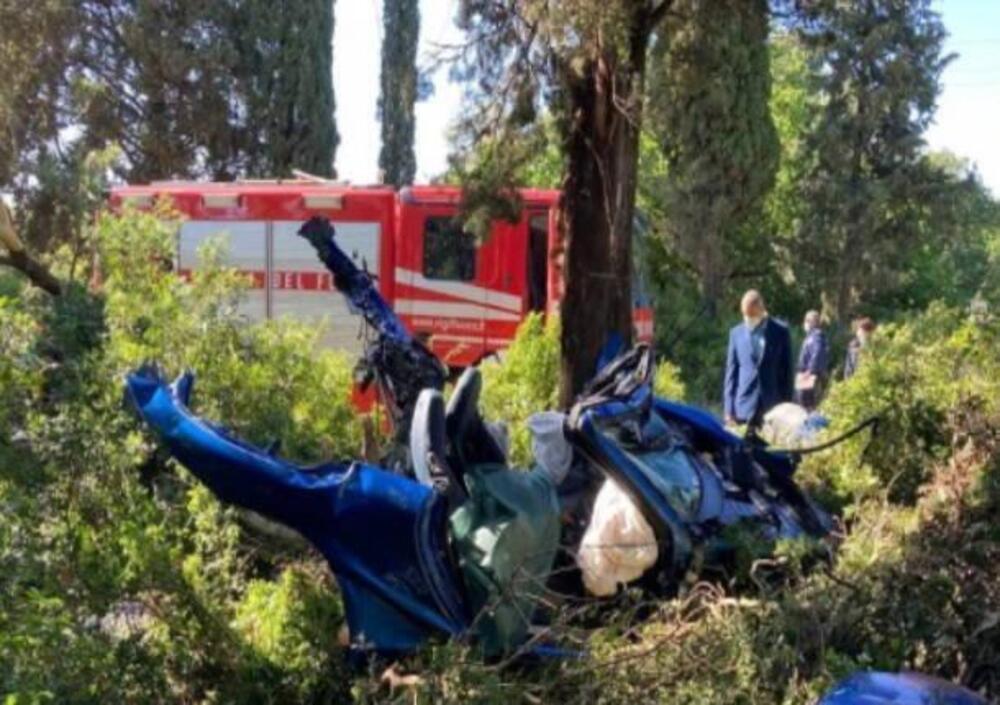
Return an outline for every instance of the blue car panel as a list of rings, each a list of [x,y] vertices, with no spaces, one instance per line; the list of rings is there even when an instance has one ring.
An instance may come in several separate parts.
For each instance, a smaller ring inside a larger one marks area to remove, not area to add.
[[[837,684],[819,701],[818,705],[986,705],[987,701],[975,693],[952,683],[918,673],[900,673],[858,672]]]
[[[373,643],[382,651],[410,650],[435,634],[452,636],[464,632],[469,624],[458,580],[447,555],[446,508],[443,497],[417,482],[363,463],[342,464],[331,463],[312,468],[301,468],[236,439],[191,414],[184,403],[191,387],[191,375],[184,375],[170,387],[154,371],[147,369],[128,376],[126,394],[145,422],[156,432],[167,450],[223,500],[256,512],[296,530],[317,547],[329,563],[342,588],[349,629],[358,642]]]

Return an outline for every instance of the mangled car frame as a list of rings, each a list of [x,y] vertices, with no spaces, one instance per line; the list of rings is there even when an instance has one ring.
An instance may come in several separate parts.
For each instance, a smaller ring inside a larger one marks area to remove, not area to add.
[[[603,596],[634,579],[652,591],[668,593],[690,567],[696,552],[707,566],[725,560],[733,526],[767,541],[804,536],[822,538],[831,531],[831,519],[793,482],[796,458],[731,434],[714,417],[698,409],[653,396],[653,354],[645,345],[609,355],[568,413],[545,411],[532,419],[536,465],[528,469],[509,469],[502,436],[480,414],[477,401],[482,378],[474,367],[463,372],[446,404],[442,391],[448,371],[398,320],[367,277],[337,245],[332,225],[314,218],[300,229],[333,274],[336,287],[375,330],[361,362],[394,420],[393,446],[384,463],[330,462],[304,468],[247,443],[189,411],[194,376],[187,372],[170,384],[150,365],[128,376],[127,397],[169,452],[223,500],[263,515],[299,532],[325,556],[341,588],[353,648],[384,653],[407,652],[433,637],[462,637],[474,641],[489,656],[522,644],[560,548],[576,556],[580,590]]]

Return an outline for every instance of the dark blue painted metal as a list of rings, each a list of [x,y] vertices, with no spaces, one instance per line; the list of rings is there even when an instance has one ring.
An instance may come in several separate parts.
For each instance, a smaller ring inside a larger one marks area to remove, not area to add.
[[[858,672],[838,683],[820,701],[817,705],[986,705],[987,701],[969,690],[939,679],[916,673],[902,673]]]
[[[457,576],[447,556],[446,509],[443,497],[414,481],[362,463],[345,464],[329,463],[310,468],[296,466],[242,441],[192,415],[186,406],[193,376],[185,374],[169,387],[154,370],[147,368],[127,377],[127,396],[144,420],[154,429],[169,452],[223,500],[259,513],[299,532],[319,549],[331,566],[341,588],[352,642],[386,652],[409,650],[436,634],[455,636],[467,630],[469,623]]]
[[[386,404],[399,450],[406,447],[413,410],[420,392],[426,388],[442,390],[449,371],[420,341],[413,337],[380,293],[369,274],[359,269],[337,244],[334,227],[326,218],[314,217],[300,227],[299,234],[310,242],[320,259],[332,274],[335,287],[344,295],[352,309],[360,313],[376,333],[367,343],[359,369],[365,376],[363,387],[375,380],[382,401]]]
[[[744,440],[726,429],[716,416],[700,408],[671,401],[663,398],[657,397],[655,401],[655,407],[658,413],[668,421],[685,423],[691,430],[694,436],[693,440],[696,445],[717,449],[721,446],[738,446],[743,444]]]
[[[415,340],[392,309],[379,293],[370,275],[358,268],[346,253],[337,245],[333,226],[324,218],[313,218],[302,225],[299,233],[312,244],[321,260],[334,277],[334,285],[345,297],[353,308],[364,317],[366,321],[376,329],[378,334],[404,345],[411,345]]]

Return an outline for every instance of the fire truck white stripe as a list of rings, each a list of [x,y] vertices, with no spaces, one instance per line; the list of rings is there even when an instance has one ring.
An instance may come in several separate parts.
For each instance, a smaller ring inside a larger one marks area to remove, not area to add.
[[[470,318],[479,320],[502,321],[510,321],[515,322],[521,320],[518,314],[469,303],[464,303],[433,301],[413,299],[396,299],[396,309],[403,315],[419,315],[454,318]]]
[[[469,336],[433,333],[431,336],[431,341],[438,341],[460,343],[484,344],[505,347],[513,342],[513,338],[497,338],[489,337],[485,338],[474,336]]]
[[[396,271],[396,280],[411,286],[467,300],[471,302],[493,306],[520,313],[522,305],[522,299],[515,295],[461,282],[436,280],[428,279],[418,272],[397,266]]]

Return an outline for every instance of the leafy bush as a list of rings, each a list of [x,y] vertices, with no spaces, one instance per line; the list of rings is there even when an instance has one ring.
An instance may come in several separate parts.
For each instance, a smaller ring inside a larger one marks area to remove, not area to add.
[[[1000,362],[995,354],[1000,335],[996,324],[977,324],[956,311],[933,305],[927,312],[904,323],[883,326],[879,330],[870,349],[866,349],[860,371],[850,380],[833,386],[822,410],[832,421],[828,436],[835,436],[874,414],[880,417],[878,431],[870,441],[866,433],[855,437],[830,452],[811,457],[803,470],[803,475],[820,483],[840,504],[886,490],[893,499],[913,503],[918,487],[927,480],[934,465],[940,462],[949,451],[955,411],[971,404],[990,412],[1000,405]]]
[[[326,701],[342,693],[346,684],[347,673],[333,657],[338,653],[337,636],[343,621],[338,597],[328,588],[328,579],[311,573],[308,569],[290,567],[285,569],[277,580],[255,580],[249,583],[242,600],[236,607],[233,626],[260,658],[282,679],[285,690],[295,702]]]
[[[57,299],[30,293],[0,302],[0,507],[5,518],[0,533],[0,683],[9,702],[334,702],[343,696],[336,635],[340,612],[324,563],[301,543],[278,542],[250,528],[239,511],[223,507],[184,471],[164,461],[121,403],[122,375],[147,360],[157,360],[174,373],[190,365],[199,375],[194,401],[197,412],[230,424],[238,433],[259,444],[281,438],[288,454],[304,459],[358,455],[360,428],[349,399],[351,366],[341,355],[316,351],[316,327],[289,323],[250,325],[238,314],[243,282],[219,264],[222,243],[204,251],[208,266],[189,283],[169,271],[173,234],[160,213],[100,218],[92,234],[101,251],[103,287],[99,295],[73,284]]]
[[[1000,591],[1000,534],[993,519],[1000,504],[1000,438],[992,431],[1000,416],[966,415],[958,427],[960,440],[949,446],[949,459],[933,467],[915,508],[872,500],[856,507],[852,524],[832,566],[808,570],[793,546],[769,560],[757,562],[740,593],[734,594],[724,585],[701,583],[686,586],[679,597],[668,601],[629,603],[600,613],[601,628],[587,632],[556,618],[548,626],[557,639],[587,649],[586,659],[550,662],[532,670],[504,670],[475,660],[459,645],[430,648],[408,660],[397,670],[419,676],[393,691],[373,680],[354,688],[364,702],[506,703],[514,692],[528,702],[581,702],[620,705],[649,702],[810,705],[837,680],[859,669],[919,670],[959,681],[993,699],[1000,695],[1000,633],[995,608]]]
[[[688,584],[674,601],[625,603],[600,612],[600,629],[587,631],[566,618],[573,610],[566,606],[547,624],[556,640],[588,650],[586,660],[549,663],[533,670],[504,670],[478,661],[459,645],[428,648],[396,669],[417,678],[394,677],[395,689],[371,679],[355,685],[355,696],[364,702],[508,703],[513,692],[529,702],[586,702],[622,705],[639,702],[811,704],[836,680],[858,669],[919,670],[960,681],[994,699],[1000,695],[1000,645],[995,606],[1000,595],[1000,534],[994,520],[1000,505],[1000,405],[997,396],[996,328],[971,324],[958,312],[934,306],[927,313],[904,324],[883,329],[856,379],[836,387],[827,408],[839,414],[836,432],[886,403],[892,433],[864,455],[865,440],[857,438],[824,462],[812,460],[806,474],[813,481],[826,483],[849,508],[848,529],[830,565],[816,567],[796,545],[781,546],[773,558],[757,561],[729,584]],[[901,504],[887,501],[880,490],[901,471],[913,488]],[[942,427],[931,429],[922,414],[933,414]]]
[[[512,463],[519,466],[529,466],[532,457],[530,435],[526,425],[527,418],[536,411],[558,408],[558,388],[560,375],[558,322],[552,318],[547,323],[540,314],[531,314],[520,324],[513,344],[504,352],[502,361],[490,359],[481,365],[483,380],[481,407],[486,420],[505,422],[510,433]]]
[[[854,439],[828,455],[811,458],[802,473],[847,507],[848,530],[831,565],[809,570],[794,544],[727,584],[687,584],[675,600],[647,602],[632,594],[599,610],[599,629],[585,629],[573,606],[554,610],[549,626],[558,641],[587,649],[590,657],[517,670],[483,662],[463,643],[431,645],[396,668],[420,677],[378,679],[379,669],[348,679],[337,638],[343,615],[325,564],[305,546],[262,533],[157,453],[121,404],[121,376],[143,360],[158,359],[172,372],[190,364],[200,376],[194,403],[200,413],[226,422],[256,443],[284,437],[289,455],[356,455],[360,432],[348,400],[349,366],[340,356],[314,351],[316,333],[294,324],[248,326],[239,316],[240,279],[217,265],[187,283],[165,269],[171,232],[154,217],[132,214],[98,222],[105,281],[101,296],[74,285],[54,301],[29,292],[0,299],[0,593],[0,692],[8,703],[343,702],[509,703],[513,697],[540,702],[810,703],[835,679],[858,668],[920,669],[962,681],[993,698],[1000,696],[1000,645],[995,606],[1000,600],[1000,438],[1000,378],[997,325],[975,323],[944,307],[880,331],[856,378],[833,387],[826,406],[837,433],[874,411],[884,411],[883,431],[865,453],[866,439]],[[556,406],[558,329],[532,316],[502,363],[484,363],[486,415],[513,424],[515,458],[531,453],[523,421],[534,410]],[[685,394],[675,367],[661,363],[656,376],[657,392],[677,399]]]
[[[682,380],[679,367],[666,360],[659,360],[657,366],[653,381],[653,387],[657,396],[677,401],[683,401],[686,396],[686,386]]]

